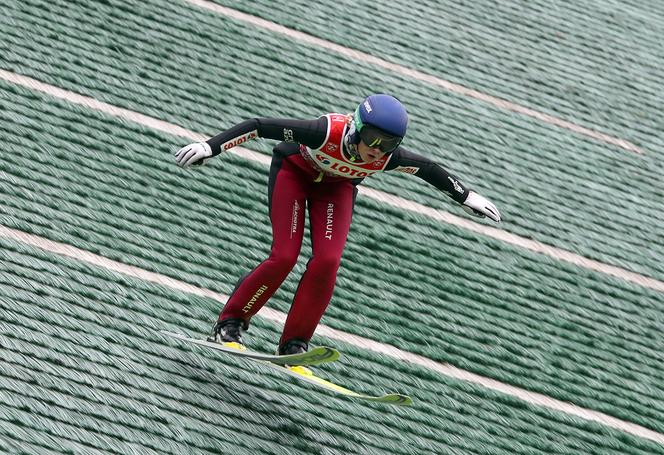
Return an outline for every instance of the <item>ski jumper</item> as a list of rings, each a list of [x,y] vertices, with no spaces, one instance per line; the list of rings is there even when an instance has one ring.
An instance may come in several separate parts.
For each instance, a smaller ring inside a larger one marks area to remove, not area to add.
[[[273,238],[270,256],[239,281],[219,316],[220,320],[235,318],[245,320],[245,326],[281,285],[297,262],[303,240],[306,208],[309,214],[312,255],[295,293],[279,344],[295,338],[308,342],[312,336],[332,297],[337,274],[350,226],[358,184],[365,178],[379,172],[394,170],[416,175],[440,189],[459,202],[465,201],[468,191],[457,179],[431,160],[399,147],[391,154],[371,163],[357,162],[345,147],[344,140],[349,120],[348,116],[340,114],[328,114],[315,120],[269,119],[254,119],[245,121],[207,141],[215,155],[257,137],[284,140],[274,147],[268,186],[269,213]]]

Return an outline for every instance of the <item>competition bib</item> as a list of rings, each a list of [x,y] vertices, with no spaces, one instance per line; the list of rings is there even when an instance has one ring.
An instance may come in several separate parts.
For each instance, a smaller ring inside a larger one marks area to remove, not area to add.
[[[328,128],[326,138],[323,144],[317,149],[311,149],[303,145],[300,148],[300,152],[310,165],[326,175],[337,177],[343,177],[351,179],[362,178],[372,175],[385,169],[392,155],[388,155],[380,159],[370,163],[355,163],[346,157],[343,152],[343,142],[347,129],[348,124],[346,116],[341,114],[327,114],[328,124]]]

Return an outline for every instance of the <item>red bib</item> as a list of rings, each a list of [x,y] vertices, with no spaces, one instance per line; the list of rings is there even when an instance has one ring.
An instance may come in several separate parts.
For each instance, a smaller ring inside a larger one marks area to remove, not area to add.
[[[323,144],[317,149],[311,149],[303,145],[300,148],[301,154],[310,165],[323,174],[333,177],[342,177],[350,179],[363,178],[384,170],[389,162],[391,154],[373,162],[369,163],[355,163],[344,156],[343,149],[343,142],[348,126],[348,119],[344,114],[327,114],[328,126],[326,138]]]

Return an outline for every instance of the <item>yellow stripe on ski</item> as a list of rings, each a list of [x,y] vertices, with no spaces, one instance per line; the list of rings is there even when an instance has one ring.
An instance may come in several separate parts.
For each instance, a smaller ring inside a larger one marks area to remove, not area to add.
[[[299,366],[294,366],[292,367],[286,367],[291,371],[306,378],[311,381],[346,395],[355,396],[360,396],[362,395],[336,384],[314,375],[310,369]]]
[[[227,348],[233,349],[241,351],[245,351],[247,350],[246,346],[240,343],[236,342],[225,342],[221,345]]]

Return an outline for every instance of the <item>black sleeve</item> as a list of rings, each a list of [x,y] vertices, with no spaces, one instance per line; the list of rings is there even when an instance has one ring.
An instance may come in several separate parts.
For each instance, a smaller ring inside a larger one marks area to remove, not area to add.
[[[457,202],[462,203],[466,200],[469,190],[461,183],[457,177],[451,174],[442,167],[433,161],[418,154],[410,151],[402,147],[398,147],[393,153],[393,155],[385,170],[388,171],[394,170],[415,175],[421,178],[438,189],[446,193]]]
[[[214,155],[258,137],[283,141],[300,143],[315,149],[322,145],[327,135],[327,117],[323,116],[317,119],[311,120],[282,119],[270,118],[257,118],[246,120],[211,138],[207,142],[210,146]]]

